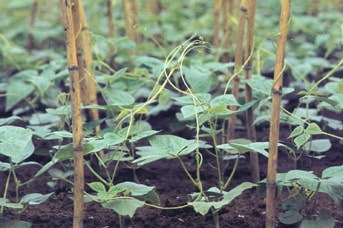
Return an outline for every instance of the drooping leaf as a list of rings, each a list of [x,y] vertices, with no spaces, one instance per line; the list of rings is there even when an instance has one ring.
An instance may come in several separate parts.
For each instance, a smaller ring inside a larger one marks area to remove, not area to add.
[[[194,210],[202,215],[206,215],[212,206],[215,210],[221,209],[223,206],[227,205],[233,201],[237,196],[241,195],[243,191],[256,186],[258,185],[248,182],[244,182],[234,188],[228,192],[223,191],[222,194],[223,194],[223,198],[221,200],[212,202],[199,201],[193,202],[189,202],[188,205],[193,206]]]
[[[304,144],[304,149],[308,151],[312,151],[318,153],[324,152],[329,150],[331,147],[332,146],[330,140],[328,139],[314,139]]]
[[[281,223],[289,225],[292,224],[294,224],[301,221],[303,218],[303,217],[299,212],[291,210],[288,210],[288,211],[280,213],[279,212],[278,219],[279,219]]]
[[[28,194],[24,196],[21,198],[20,203],[25,204],[33,205],[37,205],[42,203],[49,199],[54,193],[55,192],[53,192],[46,194],[34,193]]]
[[[112,209],[120,215],[123,216],[128,216],[132,218],[134,215],[137,209],[144,206],[145,204],[144,202],[133,198],[116,198],[118,199],[114,199],[101,204],[104,208]]]
[[[0,126],[0,153],[10,158],[11,158],[12,162],[16,163],[20,163],[31,155],[34,151],[34,146],[31,139],[33,134],[33,132],[29,129],[13,126]]]

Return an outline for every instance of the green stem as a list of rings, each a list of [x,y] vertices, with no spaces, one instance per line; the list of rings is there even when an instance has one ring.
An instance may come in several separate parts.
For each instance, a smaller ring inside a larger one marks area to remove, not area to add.
[[[240,158],[240,154],[238,154],[238,156],[235,162],[231,173],[229,178],[227,180],[223,187],[223,189],[226,189],[231,181],[233,177],[233,176],[235,173],[238,166],[238,163]]]

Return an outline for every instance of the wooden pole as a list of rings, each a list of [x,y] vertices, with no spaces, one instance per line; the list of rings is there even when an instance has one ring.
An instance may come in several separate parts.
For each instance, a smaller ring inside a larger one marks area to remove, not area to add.
[[[219,34],[220,26],[220,16],[221,0],[214,0],[214,6],[213,23],[213,43],[214,47],[219,48],[220,44]]]
[[[256,6],[256,0],[249,0],[248,3],[248,15],[247,32],[246,36],[245,59],[246,64],[244,68],[246,81],[250,79],[252,75],[252,59],[254,40],[254,26]],[[246,119],[247,133],[248,137],[252,142],[256,142],[256,130],[253,124],[254,118],[253,111],[253,107],[250,107],[246,112]],[[253,182],[256,182],[260,180],[259,170],[258,155],[256,152],[250,152],[251,176]],[[252,90],[246,82],[245,87],[245,99],[246,103],[252,101]]]
[[[72,112],[72,122],[73,144],[74,172],[74,201],[73,228],[83,228],[83,211],[84,203],[83,199],[84,189],[84,178],[83,155],[82,136],[83,138],[81,107],[80,89],[79,78],[79,68],[77,58],[77,51],[75,41],[75,31],[73,24],[73,19],[72,8],[78,6],[77,3],[79,1],[74,0],[73,3],[69,0],[61,0],[61,4],[63,15],[64,20],[65,40],[67,52],[68,67],[69,73],[70,85],[70,89]]]
[[[38,6],[38,1],[36,0],[34,0],[31,8],[31,12],[29,25],[30,31],[28,31],[27,41],[26,46],[27,51],[30,53],[31,53],[33,46],[34,40],[31,31],[31,29],[33,29],[35,25],[35,20],[37,12]]]
[[[239,72],[242,65],[243,51],[243,44],[246,19],[248,17],[247,13],[248,9],[248,0],[243,0],[241,1],[240,12],[239,21],[237,35],[236,43],[235,58],[235,77],[233,80],[232,93],[238,101],[239,96],[239,92],[240,76],[238,72]],[[236,115],[232,115],[229,119],[228,126],[228,130],[227,139],[230,140],[235,138]],[[234,106],[231,106],[230,109],[236,112],[237,108],[238,107]]]
[[[266,209],[266,228],[271,228],[276,226],[276,183],[276,179],[278,156],[279,127],[280,106],[281,102],[282,88],[283,79],[284,61],[285,52],[287,37],[290,12],[291,0],[282,0],[281,3],[281,10],[279,30],[280,30],[278,40],[276,54],[276,58],[274,76],[274,81],[272,89],[272,105],[270,125],[269,142],[268,172],[267,177]]]
[[[123,0],[122,3],[125,16],[126,26],[125,25],[126,32],[128,37],[136,42],[136,44],[140,44],[141,42],[141,37],[139,32],[138,31],[139,20],[137,8],[135,0]]]

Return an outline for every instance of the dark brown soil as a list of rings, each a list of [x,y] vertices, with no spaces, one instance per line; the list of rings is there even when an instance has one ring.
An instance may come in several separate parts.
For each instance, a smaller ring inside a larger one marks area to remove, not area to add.
[[[161,199],[161,206],[166,207],[184,205],[189,201],[188,194],[197,191],[185,174],[176,160],[163,160],[145,166],[137,170],[137,175],[140,183],[155,187]],[[183,227],[191,228],[208,227],[215,227],[212,214],[204,216],[196,213],[191,207],[175,210],[164,210],[147,207],[143,207],[137,211],[133,218],[123,218],[126,227],[138,228]],[[33,227],[72,227],[73,213],[73,207],[71,202],[67,200],[72,194],[68,188],[61,188],[56,190],[56,195],[43,204],[35,206],[30,206],[23,213],[16,215],[6,210],[4,216],[9,218],[32,222]],[[263,197],[258,196],[254,188],[246,191],[229,205],[225,206],[220,212],[220,227],[265,227],[265,203]],[[119,217],[114,211],[102,208],[99,204],[87,203],[85,207],[84,227],[119,227]],[[322,160],[312,160],[311,167],[302,167],[308,170],[313,170],[316,175],[320,175],[322,170],[330,166],[342,165],[343,157],[343,150],[339,142],[335,142],[333,147]],[[336,220],[336,227],[343,227],[343,214],[328,196],[320,193],[317,210],[325,209],[329,211]],[[229,189],[245,181],[250,181],[249,163],[248,158],[241,159]],[[44,176],[31,184],[20,189],[20,195],[31,193],[48,193],[53,190],[46,185],[48,177]],[[216,172],[209,164],[211,158],[206,158],[202,170],[202,179],[205,189],[216,185],[217,181]],[[293,168],[292,162],[284,152],[279,153],[279,172],[285,172]],[[116,182],[133,181],[132,170],[122,166],[118,173]],[[37,171],[37,167],[27,166],[19,170],[19,179],[27,179]],[[266,178],[267,159],[260,156],[261,178]],[[187,157],[186,160],[190,170],[194,171],[191,157]],[[87,173],[85,181],[90,182],[95,180]],[[263,137],[267,132],[259,131],[259,138]],[[289,197],[285,191],[280,200]],[[9,193],[9,197],[14,197],[14,188]],[[231,164],[225,174],[230,175]],[[1,180],[5,180],[3,171],[0,175]],[[1,184],[1,195],[3,191],[3,184]]]

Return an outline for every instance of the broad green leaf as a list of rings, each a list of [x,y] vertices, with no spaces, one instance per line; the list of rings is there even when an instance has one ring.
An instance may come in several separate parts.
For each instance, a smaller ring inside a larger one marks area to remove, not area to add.
[[[209,103],[209,102],[211,99],[211,94],[207,93],[194,93],[196,94],[191,94],[194,96],[189,95],[180,97],[174,97],[173,99],[180,103],[181,104],[185,105],[188,104],[196,104]]]
[[[278,219],[279,219],[281,223],[286,224],[288,225],[293,224],[300,222],[303,218],[303,217],[299,212],[291,210],[288,210],[288,211],[280,213],[279,212]]]
[[[212,73],[208,70],[202,67],[192,65],[192,66],[183,68],[183,71],[185,75],[187,82],[190,86],[193,92],[207,92],[210,90],[211,84],[211,79]]]
[[[4,198],[0,198],[0,204],[1,208],[2,206],[15,209],[23,209],[23,205],[19,203],[11,203],[6,201],[8,200]]]
[[[221,95],[216,97],[210,102],[210,106],[213,107],[225,104],[225,105],[230,106],[241,106],[237,101],[235,97],[231,94],[227,94],[225,95]]]
[[[125,189],[129,189],[131,195],[136,197],[137,196],[141,196],[145,195],[151,191],[155,190],[154,189],[154,187],[148,186],[142,184],[138,184],[133,182],[123,182],[118,184],[115,186],[120,187]]]
[[[137,209],[144,206],[145,204],[144,202],[133,198],[116,198],[118,199],[114,199],[101,204],[103,206],[102,207],[114,210],[116,212],[120,215],[123,216],[128,216],[132,218],[134,215]]]
[[[188,154],[194,151],[198,145],[197,144],[194,140],[187,140],[183,138],[177,136],[171,135],[156,135],[158,136],[153,136],[149,138],[149,142],[151,146],[170,155],[175,156]]]
[[[159,96],[158,101],[159,105],[163,105],[167,103],[169,99],[169,90],[165,89],[163,89]]]
[[[34,193],[28,194],[22,197],[20,201],[20,203],[25,204],[33,205],[37,205],[42,203],[49,199],[54,193],[55,192],[50,192],[52,193],[44,194],[45,195],[38,193]]]
[[[27,97],[30,94],[34,91],[34,86],[31,84],[27,82],[27,79],[32,76],[37,75],[37,71],[33,70],[26,70],[21,72],[20,72],[12,77],[11,78],[7,87],[6,92],[6,111],[9,111],[15,105],[20,101]]]
[[[291,133],[288,138],[292,138],[300,135],[304,132],[304,128],[303,126],[299,126],[295,128]]]
[[[134,136],[128,141],[131,143],[133,143],[138,141],[142,139],[153,135],[158,133],[159,132],[161,131],[152,130],[148,130],[148,131],[141,132]]]
[[[316,140],[312,140],[304,144],[304,149],[308,151],[312,151],[318,153],[324,152],[329,150],[331,147],[332,146],[330,140],[328,139],[314,139]]]
[[[102,192],[106,192],[106,190],[104,184],[101,182],[94,182],[90,183],[87,183],[88,186],[94,191],[98,193]]]
[[[2,162],[0,160],[0,172],[1,172],[5,171],[10,170],[11,166],[10,163]]]
[[[59,162],[64,161],[69,159],[73,159],[73,144],[68,144],[62,148],[56,153],[52,159],[52,162],[56,163]],[[84,155],[88,154],[88,153],[92,152],[94,147],[89,143],[84,143],[83,146],[83,151]]]
[[[304,131],[303,133],[298,136],[294,139],[294,142],[297,147],[297,149],[301,149],[299,148],[304,145],[311,137],[311,136],[308,132]]]
[[[17,120],[21,120],[21,118],[17,116],[11,116],[7,118],[0,118],[0,125],[10,124],[11,123]]]
[[[30,129],[25,129],[20,127],[12,126],[2,126],[0,129],[0,153],[6,156],[11,158],[12,162],[16,163],[20,163],[31,155],[34,151],[34,146],[31,140],[33,133]]]
[[[200,106],[188,105],[186,105],[181,108],[181,112],[184,118],[187,119],[191,117],[194,117],[195,115],[205,111],[208,107],[204,105]]]
[[[221,200],[213,202],[207,202],[201,201],[193,202],[189,202],[188,205],[193,206],[194,210],[202,215],[206,215],[212,206],[215,210],[220,210],[223,206],[227,205],[232,202],[235,198],[242,194],[243,191],[256,186],[258,185],[248,182],[244,182],[234,188],[228,192],[223,191],[223,197]]]
[[[311,123],[307,126],[306,130],[308,133],[312,135],[321,134],[323,133],[320,127],[315,123]]]
[[[298,170],[292,170],[288,172],[287,172],[282,181],[285,182],[291,182],[295,180],[306,179],[318,179],[318,177],[311,172],[310,171]]]
[[[247,80],[247,84],[252,88],[252,90],[263,94],[267,96],[270,96],[271,94],[273,82],[273,80],[269,79],[267,79],[264,77],[256,75],[253,75],[253,77],[251,79]]]
[[[322,178],[329,178],[337,176],[343,176],[343,165],[339,166],[333,166],[329,167],[324,170],[323,170],[322,174]],[[342,181],[343,183],[343,180]]]
[[[19,220],[11,220],[4,217],[0,217],[0,221],[1,227],[6,228],[31,228],[32,226],[32,224],[28,222]]]
[[[107,105],[118,106],[127,106],[133,104],[135,100],[133,96],[130,94],[128,92],[117,89],[117,88],[108,87],[103,91],[103,95]]]
[[[322,227],[329,228],[334,228],[335,226],[335,220],[328,211],[321,211],[316,219],[317,220],[303,220],[301,223],[300,228],[324,228]]]

